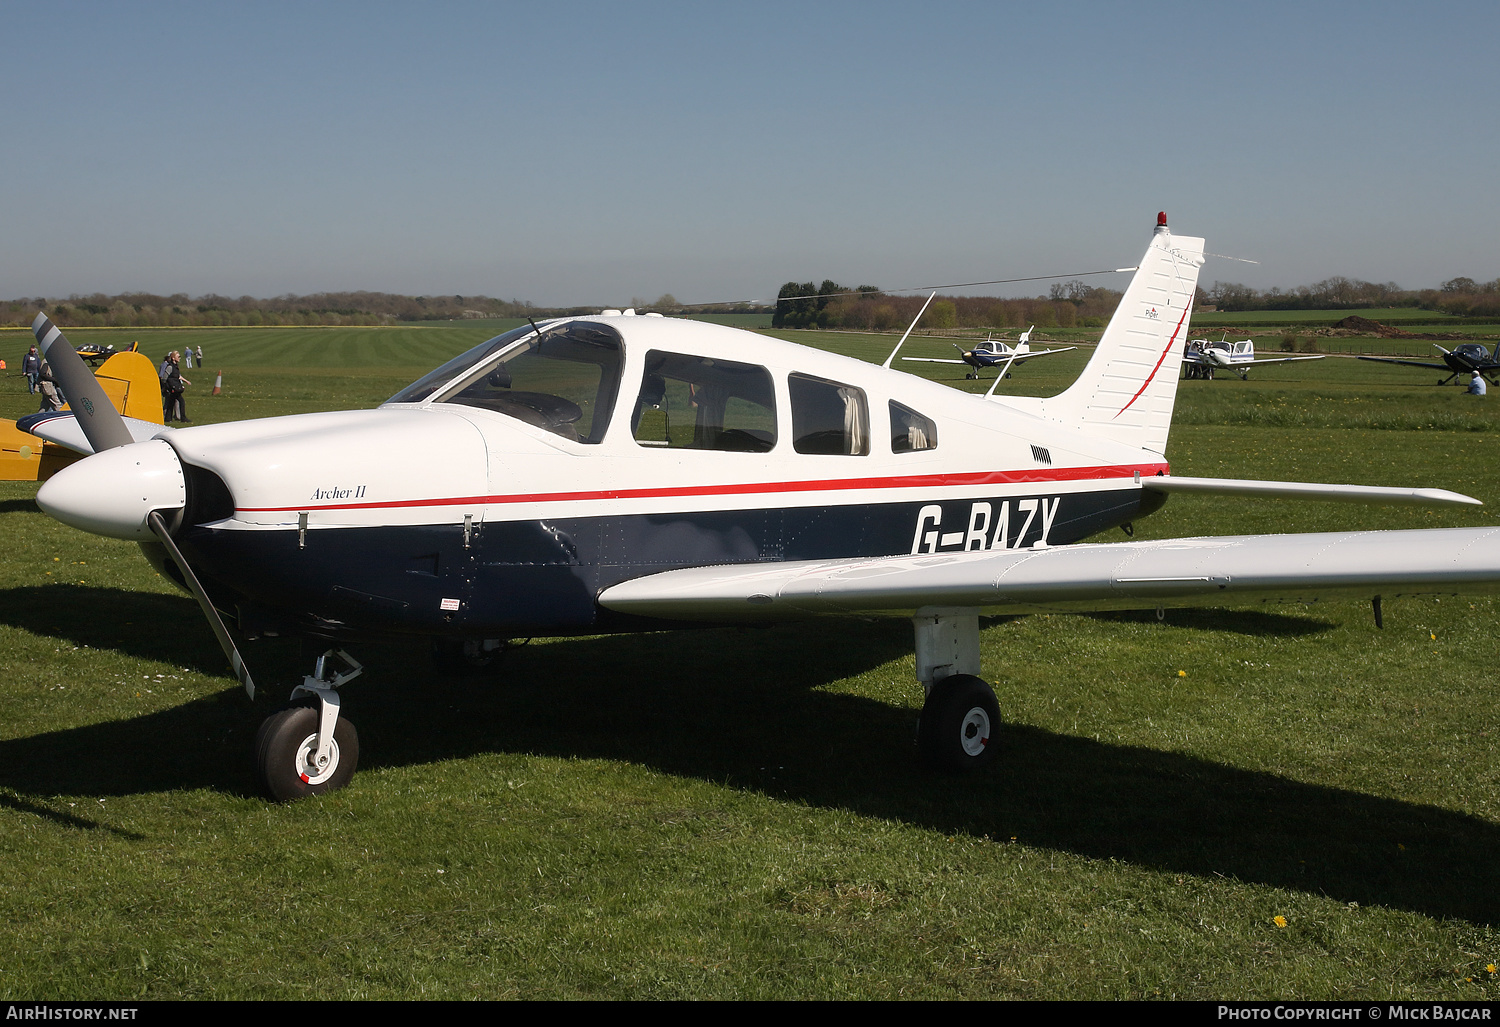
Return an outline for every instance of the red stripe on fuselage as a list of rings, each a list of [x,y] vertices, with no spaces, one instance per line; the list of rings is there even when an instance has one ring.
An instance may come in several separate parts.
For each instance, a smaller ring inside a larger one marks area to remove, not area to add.
[[[270,507],[239,507],[236,512],[306,512],[328,510],[365,510],[466,505],[493,505],[523,503],[585,501],[857,490],[876,490],[1079,481],[1129,477],[1138,473],[1143,477],[1169,473],[1167,463],[1138,466],[1110,466],[959,473],[855,479],[833,479],[787,482],[766,482],[719,485],[436,498],[361,503]]]
[[[1170,351],[1181,328],[1191,309],[1191,304],[1189,303],[1164,349],[1151,373],[1132,399],[1113,416],[1117,418],[1134,403],[1150,384],[1165,358]]]

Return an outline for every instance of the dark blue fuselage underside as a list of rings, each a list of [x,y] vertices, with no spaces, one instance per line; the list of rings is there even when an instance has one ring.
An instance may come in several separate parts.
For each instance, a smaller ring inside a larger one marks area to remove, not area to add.
[[[178,543],[222,610],[239,610],[242,627],[254,631],[248,622],[276,625],[276,630],[352,639],[397,633],[472,638],[503,638],[641,630],[667,625],[600,608],[595,597],[612,584],[652,573],[693,566],[905,555],[916,551],[952,552],[974,547],[1024,548],[1041,539],[1044,518],[1032,512],[1051,510],[1048,544],[1067,544],[1158,510],[1164,498],[1137,488],[1056,495],[835,506],[573,517],[474,524],[466,546],[462,524],[309,529],[300,545],[298,530],[231,530],[198,526],[183,530]],[[995,539],[1002,524],[1008,525],[1003,541]]]

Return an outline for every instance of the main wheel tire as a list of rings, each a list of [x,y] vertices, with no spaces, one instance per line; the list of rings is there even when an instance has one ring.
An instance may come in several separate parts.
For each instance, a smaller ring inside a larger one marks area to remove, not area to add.
[[[337,721],[327,767],[318,768],[310,762],[316,753],[319,718],[319,705],[315,701],[310,704],[297,704],[273,714],[263,722],[258,732],[255,745],[257,778],[266,794],[276,801],[284,802],[337,790],[349,784],[357,767],[359,750],[358,736],[354,725],[341,715]]]
[[[982,679],[969,675],[955,675],[938,681],[930,691],[919,720],[917,738],[919,750],[925,763],[934,769],[950,772],[971,772],[992,762],[998,749],[997,735],[1002,724],[995,694]]]

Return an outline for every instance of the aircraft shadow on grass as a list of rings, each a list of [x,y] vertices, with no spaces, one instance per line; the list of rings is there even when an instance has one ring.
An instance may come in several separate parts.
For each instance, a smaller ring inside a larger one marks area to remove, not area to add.
[[[0,515],[21,512],[37,513],[38,509],[34,499],[18,499],[0,500]]]
[[[1485,925],[1500,924],[1500,896],[1491,881],[1500,825],[1446,809],[1311,784],[1171,752],[1101,742],[1024,725],[1007,726],[1001,760],[987,772],[961,779],[922,772],[912,745],[916,708],[901,708],[832,690],[843,679],[909,657],[910,629],[903,621],[843,622],[840,645],[827,645],[827,622],[749,630],[725,629],[587,638],[521,648],[507,655],[501,671],[477,678],[438,679],[417,647],[385,646],[375,670],[346,690],[346,706],[377,766],[417,766],[493,752],[626,761],[673,774],[949,833],[964,833],[1181,874],[1223,877]],[[113,829],[75,812],[56,813],[48,795],[106,796],[205,787],[236,795],[252,794],[247,766],[254,734],[268,704],[252,704],[235,688],[159,712],[0,743],[0,805],[53,818],[65,826]],[[151,630],[115,647],[126,653],[219,673],[211,638],[184,655],[181,639],[153,642]],[[133,600],[169,604],[172,625],[188,624],[190,600],[132,594]],[[46,633],[46,616],[33,627],[18,612],[15,590],[0,600],[0,619]],[[88,631],[76,626],[68,637],[94,646]],[[1265,614],[1273,628],[1291,618]]]
[[[1319,634],[1337,628],[1336,623],[1304,615],[1296,615],[1256,610],[1237,610],[1218,608],[1181,608],[1166,611],[1161,621],[1169,628],[1228,632],[1255,637],[1271,636],[1292,638]],[[1084,615],[1099,621],[1121,623],[1148,623],[1160,620],[1154,611],[1111,611]]]

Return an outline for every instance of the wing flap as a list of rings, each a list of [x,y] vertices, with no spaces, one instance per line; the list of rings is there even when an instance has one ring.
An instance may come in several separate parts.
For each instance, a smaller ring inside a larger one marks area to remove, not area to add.
[[[1221,606],[1260,602],[1312,602],[1320,599],[1500,592],[1500,527],[1199,538],[877,558],[691,568],[658,573],[611,586],[599,595],[600,605],[619,612],[684,621],[750,622],[834,614],[910,614],[929,606],[978,608],[991,613],[1061,612],[1182,606]]]

